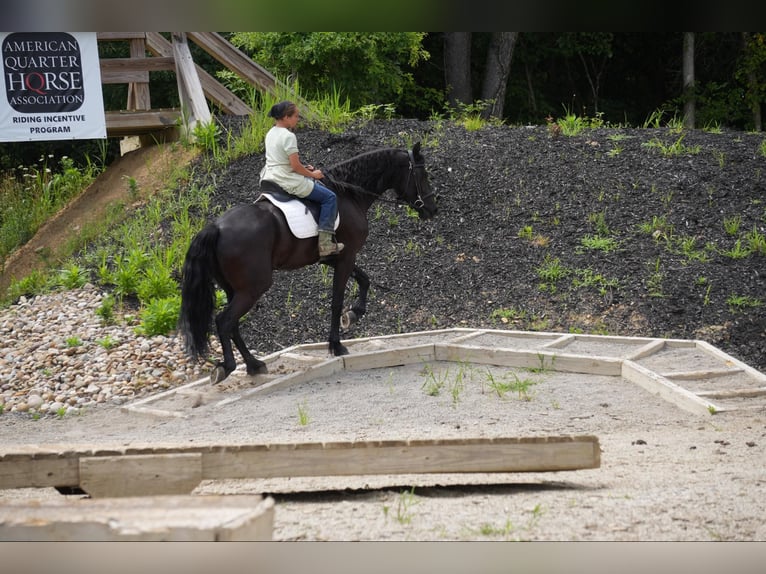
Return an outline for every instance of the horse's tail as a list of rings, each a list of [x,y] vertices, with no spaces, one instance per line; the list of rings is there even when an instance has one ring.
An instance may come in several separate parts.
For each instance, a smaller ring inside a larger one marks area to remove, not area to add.
[[[186,353],[195,359],[206,356],[209,346],[209,336],[215,304],[215,289],[213,272],[217,264],[215,254],[219,233],[218,227],[211,222],[195,235],[186,254],[182,272],[181,293],[181,306],[177,329],[183,335]]]

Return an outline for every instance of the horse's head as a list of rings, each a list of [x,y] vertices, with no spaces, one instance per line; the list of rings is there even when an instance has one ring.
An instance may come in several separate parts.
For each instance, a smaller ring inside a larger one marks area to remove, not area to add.
[[[411,207],[416,210],[421,219],[429,219],[436,215],[438,209],[436,205],[436,197],[429,182],[424,158],[421,152],[421,143],[417,142],[408,153],[409,159],[408,172],[403,187],[396,190],[399,199],[404,201]]]

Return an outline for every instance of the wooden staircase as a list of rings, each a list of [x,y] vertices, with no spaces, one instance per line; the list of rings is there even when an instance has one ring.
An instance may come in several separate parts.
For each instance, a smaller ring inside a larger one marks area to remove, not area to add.
[[[128,83],[128,94],[126,110],[106,111],[107,137],[144,136],[162,137],[164,130],[181,127],[191,132],[197,122],[207,123],[211,117],[207,102],[211,101],[227,114],[244,115],[252,113],[252,108],[192,61],[188,45],[188,38],[218,61],[257,89],[272,93],[280,84],[271,74],[216,32],[172,32],[170,41],[158,32],[98,32],[98,42],[128,41],[130,48],[130,58],[101,58],[100,63],[102,84]],[[163,70],[176,72],[182,109],[152,109],[149,85],[149,73]]]

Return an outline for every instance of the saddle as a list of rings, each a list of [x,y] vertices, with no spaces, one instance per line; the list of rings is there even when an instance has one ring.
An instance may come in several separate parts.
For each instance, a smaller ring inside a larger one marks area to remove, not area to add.
[[[283,212],[291,232],[300,239],[318,236],[318,222],[320,210],[320,204],[314,201],[289,194],[277,184],[268,180],[263,180],[260,184],[261,193],[256,201],[268,201]],[[338,227],[340,219],[338,214],[335,221],[334,230]]]

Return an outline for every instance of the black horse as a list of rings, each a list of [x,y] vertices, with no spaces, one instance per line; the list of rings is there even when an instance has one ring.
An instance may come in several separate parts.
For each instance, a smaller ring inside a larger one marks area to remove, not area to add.
[[[231,341],[243,356],[249,376],[267,372],[266,364],[251,355],[239,332],[239,321],[273,284],[273,270],[295,270],[319,261],[316,236],[299,240],[291,232],[281,211],[268,200],[235,206],[214,221],[208,224],[193,238],[185,258],[181,288],[182,300],[178,327],[184,338],[187,353],[194,358],[203,357],[207,354],[215,304],[215,282],[226,292],[227,303],[214,319],[223,353],[223,362],[218,362],[210,376],[213,383],[224,380],[236,367]],[[432,218],[437,212],[434,194],[429,183],[420,144],[416,143],[411,151],[389,148],[368,152],[323,170],[326,182],[337,193],[340,224],[336,231],[337,240],[346,246],[340,253],[320,262],[334,267],[329,340],[329,351],[337,357],[349,353],[340,340],[340,325],[346,327],[364,315],[370,281],[367,275],[354,263],[365,242],[369,231],[367,213],[373,202],[388,190],[394,190],[398,202],[405,202],[416,211],[421,219]],[[359,286],[358,295],[351,308],[342,313],[344,294],[349,277],[353,277]]]

